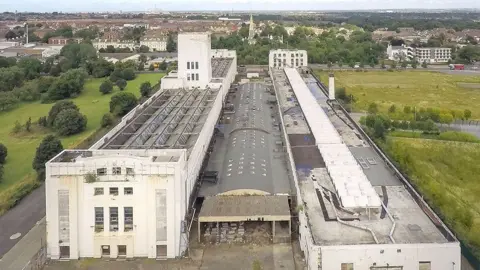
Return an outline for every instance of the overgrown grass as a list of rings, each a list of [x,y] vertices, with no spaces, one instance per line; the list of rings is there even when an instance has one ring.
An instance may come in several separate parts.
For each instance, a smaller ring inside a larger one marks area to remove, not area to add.
[[[393,137],[389,137],[384,146],[385,150],[390,154],[399,165],[401,169],[407,173],[426,199],[444,219],[449,226],[454,229],[458,236],[472,247],[476,255],[480,258],[480,203],[478,195],[480,191],[480,167],[477,162],[480,158],[480,144],[474,143],[443,141]]]
[[[409,131],[400,130],[396,130],[388,133],[388,135],[393,137],[416,138],[428,139],[439,140],[452,141],[463,142],[467,142],[480,143],[480,139],[473,135],[468,133],[455,131],[449,131],[443,132],[439,134],[426,134],[421,132]]]
[[[37,121],[39,117],[48,115],[48,112],[53,104],[42,104],[38,102],[22,104],[13,110],[6,112],[0,113],[0,142],[6,145],[8,149],[8,155],[4,169],[5,171],[4,179],[0,184],[0,214],[7,209],[11,203],[13,196],[17,196],[11,192],[21,189],[28,189],[27,193],[37,186],[32,184],[35,183],[35,176],[32,166],[32,162],[36,149],[45,135],[53,133],[51,130],[42,130],[35,128],[32,133],[22,132],[18,134],[12,134],[12,130],[17,120],[23,125],[31,116],[33,122]],[[116,87],[113,93],[106,95],[102,95],[99,91],[99,85],[106,79],[92,79],[87,82],[83,92],[79,97],[72,99],[77,105],[82,113],[86,115],[88,119],[86,130],[79,134],[61,138],[64,148],[74,148],[97,131],[100,127],[100,122],[103,114],[109,111],[109,102],[112,95],[119,91]],[[160,73],[149,73],[147,74],[139,74],[135,80],[129,82],[124,91],[131,92],[140,97],[139,89],[142,82],[150,81],[153,86],[164,75]]]
[[[386,113],[391,105],[395,104],[398,110],[402,110],[404,106],[414,106],[426,108],[437,108],[445,110],[459,110],[463,112],[466,109],[472,110],[472,119],[480,119],[480,90],[462,87],[462,84],[476,84],[480,83],[480,76],[454,75],[437,72],[417,71],[386,72],[380,71],[356,72],[352,71],[335,71],[336,84],[336,88],[345,87],[347,94],[353,94],[357,101],[353,105],[354,111],[366,111],[370,103],[374,102],[378,104],[380,111]],[[328,85],[328,74],[325,72],[316,72],[324,83]]]

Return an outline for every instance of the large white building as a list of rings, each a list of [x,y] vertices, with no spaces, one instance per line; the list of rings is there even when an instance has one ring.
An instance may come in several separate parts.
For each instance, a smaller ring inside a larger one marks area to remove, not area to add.
[[[134,50],[137,46],[137,44],[132,40],[113,40],[101,39],[97,39],[92,42],[93,47],[98,50],[102,49],[106,49],[108,46],[112,46],[115,48],[127,48],[131,50]]]
[[[145,46],[149,47],[150,51],[166,51],[167,49],[167,38],[155,38],[151,37],[153,38],[144,38],[141,40],[140,41],[140,46],[144,45]]]
[[[271,50],[269,53],[269,67],[274,68],[294,67],[294,68],[306,66],[308,65],[308,58],[306,50],[300,50],[280,49],[275,50]]]
[[[389,45],[387,48],[387,55],[390,60],[401,61],[405,60],[408,61],[415,59],[420,63],[426,62],[427,63],[447,63],[451,58],[451,48],[443,48],[421,47],[415,48],[408,46],[404,45],[400,46],[393,46]]]
[[[294,68],[277,69],[273,68],[270,71],[282,117],[282,123],[287,152],[296,190],[299,225],[299,239],[308,269],[323,270],[339,269],[344,270],[461,270],[461,257],[460,244],[456,238],[406,180],[391,171],[381,155],[358,131],[353,129],[354,123],[345,123],[348,119],[341,110],[333,110],[322,86],[315,83],[315,79],[310,75],[302,75]]]
[[[190,223],[185,217],[191,205],[190,197],[194,189],[227,93],[236,75],[236,58],[211,58],[210,35],[205,33],[179,34],[179,70],[171,73],[162,79],[161,89],[150,98],[123,117],[121,122],[88,150],[64,150],[46,164],[46,181],[47,257],[53,259],[77,259],[81,257],[131,258],[136,257],[161,258],[173,258],[181,256],[187,248]],[[235,57],[234,53],[228,54]]]

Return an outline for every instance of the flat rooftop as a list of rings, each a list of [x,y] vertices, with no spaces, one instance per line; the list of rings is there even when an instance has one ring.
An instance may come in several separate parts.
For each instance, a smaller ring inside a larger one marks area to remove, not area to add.
[[[274,94],[264,83],[247,83],[239,86],[237,91],[228,95],[227,105],[234,109],[224,112],[223,123],[218,126],[219,132],[216,137],[216,141],[206,170],[219,172],[217,184],[204,181],[199,193],[200,197],[212,196],[235,190],[255,190],[270,194],[290,194],[291,187],[286,168],[286,156],[283,150],[283,145],[277,106],[276,107]]]
[[[58,155],[49,162],[54,163],[73,163],[88,159],[89,158],[108,156],[110,157],[114,156],[123,157],[128,156],[138,158],[142,158],[149,162],[178,162],[182,153],[171,151],[149,150],[132,150],[128,151],[118,150],[107,150],[101,149],[99,150],[64,150]]]
[[[290,85],[285,82],[285,75],[283,70],[273,70],[279,98],[279,103],[284,114],[284,119],[294,118],[297,125],[286,125],[285,129],[289,137],[299,181],[300,192],[304,202],[304,210],[308,216],[310,227],[316,245],[345,245],[387,243],[440,243],[449,242],[439,229],[440,224],[435,224],[415,200],[401,182],[387,167],[385,163],[361,136],[356,128],[341,111],[333,110],[327,103],[326,96],[321,90],[316,81],[310,74],[302,74],[302,78],[309,89],[316,98],[319,105],[326,113],[328,117],[366,176],[385,207],[373,209],[344,209],[335,190],[333,182],[326,167],[322,156],[317,148],[313,147],[315,140],[310,130],[305,130],[304,126],[308,126]],[[395,228],[392,241],[389,234],[395,221]],[[304,147],[310,150],[300,152],[295,149]],[[338,222],[338,217],[349,225]]]
[[[219,93],[219,89],[170,89],[164,91],[159,95],[146,107],[142,110],[136,113],[133,119],[100,147],[103,149],[162,149],[166,148],[171,149],[189,149],[194,146],[199,134],[216,98]]]

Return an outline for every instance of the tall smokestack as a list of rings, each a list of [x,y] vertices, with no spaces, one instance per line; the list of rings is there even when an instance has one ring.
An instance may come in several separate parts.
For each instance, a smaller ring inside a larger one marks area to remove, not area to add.
[[[334,100],[335,98],[335,80],[334,75],[335,74],[331,73],[329,75],[329,100]]]
[[[26,23],[26,44],[30,43],[29,42],[29,34],[28,23]]]

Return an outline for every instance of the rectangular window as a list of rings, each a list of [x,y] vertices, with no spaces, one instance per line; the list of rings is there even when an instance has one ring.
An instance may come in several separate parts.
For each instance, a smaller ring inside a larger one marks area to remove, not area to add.
[[[195,62],[195,69],[199,69],[199,65],[198,62]]]
[[[134,175],[134,171],[133,168],[128,168],[127,166],[126,170],[126,174],[129,175]]]
[[[109,190],[109,194],[112,195],[116,196],[119,195],[118,187],[110,187]]]
[[[191,78],[189,73],[187,73],[187,81],[190,81]]]
[[[113,175],[121,175],[121,167],[113,167],[112,172]]]
[[[105,168],[98,168],[97,171],[97,175],[102,176],[107,174],[107,169]]]
[[[353,263],[341,263],[341,270],[354,270],[354,268]]]
[[[419,270],[431,270],[431,262],[419,262]]]
[[[126,256],[126,252],[127,248],[126,245],[118,245],[118,256]]]
[[[195,74],[196,78],[196,81],[199,81],[199,74],[197,73]]]
[[[191,75],[191,80],[194,81],[195,79],[195,75],[193,72]]]
[[[190,62],[187,62],[187,69],[190,69]]]
[[[94,188],[94,196],[101,195],[105,194],[104,193],[104,188]]]
[[[124,190],[124,195],[132,195],[133,193],[133,187],[125,187]]]
[[[129,231],[133,230],[133,207],[124,207],[124,231]]]
[[[191,65],[191,69],[194,69],[194,62],[192,60]]]
[[[102,256],[109,256],[110,254],[110,246],[108,245],[103,245],[101,246],[102,252]]]
[[[110,218],[110,231],[118,231],[118,207],[111,207],[109,208]]]
[[[95,232],[100,232],[104,230],[104,208],[102,207],[96,207],[94,208],[95,216]]]

